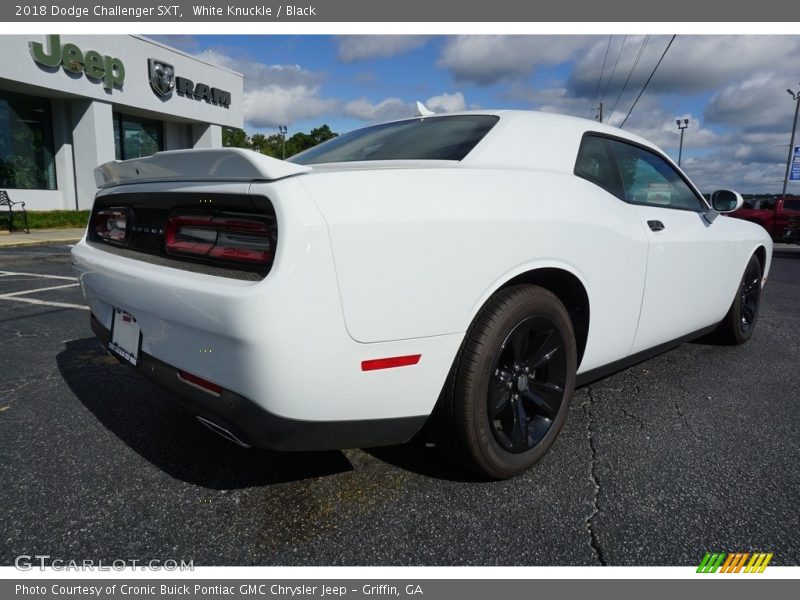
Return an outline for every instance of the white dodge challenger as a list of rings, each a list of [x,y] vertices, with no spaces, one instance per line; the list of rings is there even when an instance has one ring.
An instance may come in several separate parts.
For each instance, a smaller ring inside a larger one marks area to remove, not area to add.
[[[340,136],[283,162],[241,149],[180,150],[97,167],[98,191],[86,236],[71,252],[96,332],[110,352],[174,394],[207,426],[239,444],[283,450],[337,449],[402,443],[428,426],[437,444],[459,462],[492,478],[508,478],[530,467],[550,448],[564,422],[574,388],[709,331],[730,343],[744,343],[752,334],[772,253],[772,241],[760,226],[721,215],[741,205],[738,193],[720,189],[708,202],[674,163],[653,144],[621,130],[577,118],[525,111],[481,111],[419,117],[372,126]]]

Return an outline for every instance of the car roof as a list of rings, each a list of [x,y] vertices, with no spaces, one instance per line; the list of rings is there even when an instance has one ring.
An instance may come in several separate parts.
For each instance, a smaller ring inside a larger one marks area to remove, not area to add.
[[[582,137],[587,131],[622,138],[655,150],[663,154],[662,150],[647,140],[627,131],[588,119],[548,112],[519,110],[472,110],[442,114],[434,116],[468,115],[482,114],[500,117],[498,123],[462,161],[462,166],[516,169],[540,169],[572,173]]]
[[[418,115],[377,123],[367,127],[396,123],[470,115],[493,116],[498,117],[498,121],[463,159],[450,165],[463,168],[478,168],[555,171],[572,174],[582,138],[588,131],[624,139],[652,149],[666,156],[662,150],[647,140],[627,131],[591,120],[572,116],[549,112],[513,109],[479,109],[433,114],[424,116]],[[316,169],[345,169],[386,167],[397,161],[385,160],[379,165],[374,161],[366,161],[317,163],[312,166]],[[426,166],[436,161],[414,161],[420,166]],[[405,165],[413,161],[402,161]]]

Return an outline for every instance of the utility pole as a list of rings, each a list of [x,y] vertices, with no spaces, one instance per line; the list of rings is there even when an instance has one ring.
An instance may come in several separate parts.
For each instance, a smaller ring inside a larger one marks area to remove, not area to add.
[[[601,123],[603,123],[603,115],[604,117],[603,110],[603,102],[599,103],[598,113],[595,119]]]
[[[796,108],[794,116],[791,138],[784,181],[782,196],[785,197],[787,193],[787,189],[793,155],[798,116],[800,112],[800,92],[796,93],[789,89],[785,90],[791,95],[796,104]]]
[[[680,131],[680,141],[678,162],[678,166],[680,166],[682,157],[682,151],[684,136],[684,130],[688,127],[689,119],[683,119],[683,123],[680,119],[676,120],[676,123]]]
[[[285,159],[285,145],[286,135],[288,131],[288,127],[284,125],[280,125],[278,128],[281,135],[282,141],[282,159],[286,160]]]

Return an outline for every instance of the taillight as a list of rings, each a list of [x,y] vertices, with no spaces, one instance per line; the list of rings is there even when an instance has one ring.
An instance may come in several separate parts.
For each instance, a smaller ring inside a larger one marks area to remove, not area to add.
[[[165,229],[165,250],[169,254],[245,263],[267,263],[272,257],[272,241],[270,227],[262,220],[245,216],[174,214],[168,218]]]
[[[105,241],[119,244],[123,244],[127,241],[129,216],[127,210],[122,208],[109,208],[98,211],[95,215],[93,222],[93,232],[96,237]]]

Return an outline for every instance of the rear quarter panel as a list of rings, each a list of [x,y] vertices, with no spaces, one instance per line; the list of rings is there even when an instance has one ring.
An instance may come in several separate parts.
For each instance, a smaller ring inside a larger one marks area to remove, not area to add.
[[[503,284],[519,274],[538,268],[557,267],[573,273],[585,286],[591,302],[589,338],[580,371],[626,356],[633,340],[641,302],[647,253],[645,232],[629,206],[584,180],[562,173],[456,167],[431,169],[392,169],[313,173],[299,178],[314,199],[328,224],[345,321],[349,334],[359,342],[374,342],[464,333],[482,305]]]

